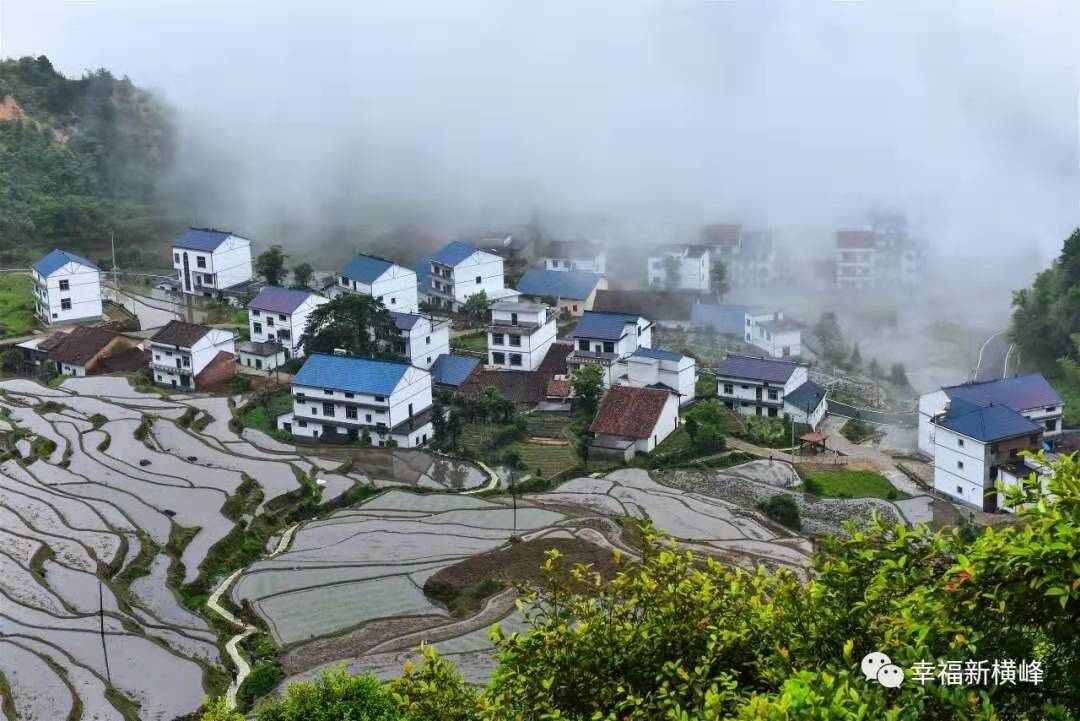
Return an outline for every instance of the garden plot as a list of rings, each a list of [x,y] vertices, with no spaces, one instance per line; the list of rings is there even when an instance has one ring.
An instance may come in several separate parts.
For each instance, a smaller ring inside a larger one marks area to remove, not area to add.
[[[390,490],[354,509],[335,513],[325,519],[304,524],[295,534],[290,549],[277,557],[256,563],[241,576],[231,592],[234,602],[250,601],[258,614],[265,619],[276,642],[286,645],[314,638],[341,634],[354,627],[389,617],[447,617],[446,611],[423,595],[422,584],[434,572],[472,555],[506,544],[515,526],[511,507],[475,497],[440,494],[419,495]],[[517,533],[533,532],[557,524],[566,518],[562,513],[523,506],[517,512]]]

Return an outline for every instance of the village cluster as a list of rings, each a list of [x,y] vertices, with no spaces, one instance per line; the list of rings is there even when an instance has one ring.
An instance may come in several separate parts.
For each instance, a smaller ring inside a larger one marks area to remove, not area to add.
[[[703,229],[698,243],[659,246],[646,257],[647,288],[609,290],[607,249],[595,242],[548,241],[537,249],[535,241],[508,234],[451,242],[409,267],[372,255],[356,255],[318,290],[275,287],[256,280],[251,240],[226,231],[191,227],[172,243],[173,287],[180,297],[208,297],[246,306],[250,339],[240,340],[232,330],[173,320],[145,339],[86,324],[102,318],[102,273],[91,261],[57,249],[33,265],[37,317],[55,331],[20,344],[30,365],[51,364],[61,374],[79,376],[147,368],[155,384],[190,391],[218,387],[240,370],[268,373],[297,358],[304,362],[291,378],[292,409],[276,417],[276,429],[295,437],[323,441],[351,441],[363,435],[374,444],[416,448],[433,439],[432,408],[437,388],[474,396],[493,386],[514,402],[547,411],[570,410],[573,374],[586,365],[600,368],[604,392],[591,427],[593,456],[619,462],[653,450],[680,425],[680,413],[694,403],[701,372],[692,356],[654,345],[654,329],[678,328],[735,338],[755,353],[729,353],[709,374],[719,401],[738,414],[785,419],[817,429],[828,411],[827,390],[811,379],[802,338],[805,326],[779,309],[722,304],[714,291],[716,259],[722,260],[730,285],[769,285],[784,273],[769,232],[715,224]],[[940,389],[923,396],[918,403],[918,452],[933,460],[935,489],[956,500],[991,512],[1000,504],[990,490],[999,479],[1014,481],[1036,469],[1019,452],[1042,448],[1061,432],[1062,400],[1040,375],[1030,375]],[[838,232],[832,271],[836,287],[859,289],[914,283],[925,254],[903,224],[876,218],[866,230]],[[313,310],[344,294],[369,295],[392,314],[398,336],[393,347],[402,360],[306,352],[301,342]],[[480,292],[488,301],[485,353],[451,350],[455,319]]]

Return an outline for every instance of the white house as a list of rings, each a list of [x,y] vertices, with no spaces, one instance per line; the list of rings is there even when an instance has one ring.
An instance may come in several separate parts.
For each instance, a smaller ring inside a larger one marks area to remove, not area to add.
[[[230,232],[207,228],[189,228],[172,244],[173,266],[177,272],[179,285],[183,293],[211,297],[220,297],[222,291],[251,280],[254,276],[251,249],[251,241]]]
[[[103,311],[99,268],[88,260],[75,254],[55,249],[33,264],[32,268],[35,302],[35,314],[44,325],[52,325],[85,321],[97,321],[101,319]]]
[[[415,313],[419,311],[418,278],[414,270],[400,266],[388,260],[368,255],[357,255],[340,272],[332,292],[336,296],[346,292],[352,292],[374,297],[379,300],[392,312]]]
[[[934,419],[945,413],[951,401],[963,401],[977,406],[1004,405],[1040,426],[1046,438],[1054,438],[1062,433],[1063,401],[1041,374],[1036,373],[995,380],[951,386],[920,396],[919,404],[918,450],[924,454],[933,456],[937,446],[935,437],[938,426]]]
[[[490,300],[503,300],[518,296],[519,292],[505,287],[503,261],[501,257],[461,242],[455,241],[446,245],[430,257],[428,267],[429,278],[426,290],[432,303],[440,307],[456,311],[473,295],[483,291]]]
[[[669,351],[640,347],[622,363],[625,369],[616,381],[620,385],[626,385],[637,388],[652,387],[662,388],[675,393],[678,397],[680,407],[694,401],[696,390],[696,362],[692,357]]]
[[[789,416],[797,423],[804,423],[816,430],[827,413],[826,390],[813,381],[809,380],[800,385],[789,393],[785,393],[783,413]]]
[[[906,224],[902,219],[890,218],[872,218],[869,229],[840,231],[836,232],[835,269],[836,287],[847,289],[869,289],[901,286],[910,287],[922,283],[922,273],[926,253],[921,243],[908,236]]]
[[[804,324],[798,321],[785,318],[783,311],[768,311],[753,310],[749,311],[752,321],[750,343],[755,346],[765,351],[772,357],[782,358],[802,355],[801,335]]]
[[[192,389],[199,389],[220,383],[235,375],[235,335],[230,331],[175,320],[170,322],[150,338],[151,356],[150,363],[155,382],[164,385]]]
[[[638,453],[649,453],[677,428],[679,421],[679,404],[677,394],[663,389],[616,386],[609,389],[603,397],[590,428],[595,435],[590,444],[590,458],[604,458],[623,462],[628,461]]]
[[[627,359],[640,348],[652,348],[652,323],[641,315],[587,311],[582,316],[571,335],[574,345],[574,352],[567,358],[568,368],[572,371],[588,364],[599,364],[603,370],[604,387],[616,384]]]
[[[241,341],[236,344],[239,363],[244,366],[258,370],[272,370],[284,364],[287,360],[285,348],[280,343],[272,342]]]
[[[441,354],[449,354],[449,321],[437,320],[425,315],[405,313],[392,313],[399,337],[394,341],[393,351],[409,359],[410,364],[429,371]]]
[[[499,368],[528,371],[537,370],[557,336],[557,321],[545,305],[535,303],[503,301],[491,305],[491,323],[488,328],[488,364]]]
[[[787,412],[796,420],[816,425],[813,420],[819,420],[824,413],[824,394],[819,387],[812,385],[797,393],[804,385],[810,383],[807,366],[788,361],[769,358],[729,355],[718,366],[716,372],[719,399],[730,409],[744,415],[781,417]],[[807,407],[806,401],[807,397],[819,399],[817,405]]]
[[[373,445],[385,446],[390,440],[402,447],[417,447],[428,441],[433,435],[431,416],[432,396],[432,373],[407,363],[339,355],[311,353],[292,381],[293,411],[277,417],[277,428],[299,437],[339,441],[355,441],[368,432]]]
[[[727,278],[731,286],[767,286],[773,284],[778,278],[775,246],[771,232],[767,230],[741,231],[740,241],[734,252],[724,260],[726,264]]]
[[[686,290],[709,293],[711,285],[711,258],[710,249],[703,245],[674,244],[658,247],[648,258],[648,282],[651,287],[672,290]]]
[[[136,371],[145,366],[145,355],[140,340],[99,327],[78,326],[65,333],[58,331],[56,340],[48,344],[47,357],[61,375],[83,376],[122,371]]]
[[[602,275],[606,274],[606,253],[598,243],[587,241],[557,241],[550,241],[546,244],[542,261],[542,267],[547,270],[566,271],[583,271]]]
[[[1007,487],[1035,470],[1026,465],[1020,454],[1025,451],[1037,452],[1043,444],[1043,427],[1005,404],[979,405],[957,398],[949,401],[944,412],[933,417],[934,486],[937,491],[964,503],[988,512],[1002,509],[1001,496],[994,488],[999,481]]]
[[[308,290],[288,289],[266,285],[248,304],[250,340],[255,343],[277,343],[282,347],[284,358],[281,362],[293,357],[299,357],[304,354],[301,339],[307,328],[308,318],[311,312],[329,300]],[[272,364],[276,356],[263,356]]]

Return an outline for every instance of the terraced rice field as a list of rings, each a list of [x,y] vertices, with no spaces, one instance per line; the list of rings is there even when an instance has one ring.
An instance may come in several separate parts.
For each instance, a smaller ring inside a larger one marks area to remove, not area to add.
[[[382,451],[341,457],[306,456],[261,434],[238,435],[229,428],[229,399],[139,393],[122,377],[70,378],[55,390],[27,380],[0,381],[0,662],[0,717],[10,721],[169,720],[195,711],[208,691],[220,693],[227,679],[220,638],[202,614],[185,606],[173,585],[195,581],[210,550],[232,531],[236,523],[221,512],[225,503],[249,477],[262,489],[261,507],[301,487],[301,482],[317,485],[325,502],[359,483],[465,489],[486,483],[486,474],[473,467],[434,458],[427,453]]]

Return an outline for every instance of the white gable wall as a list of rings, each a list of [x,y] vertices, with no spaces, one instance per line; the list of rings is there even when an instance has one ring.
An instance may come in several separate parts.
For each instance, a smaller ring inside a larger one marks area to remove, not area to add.
[[[679,404],[677,396],[669,394],[659,418],[649,437],[636,440],[635,445],[637,452],[648,453],[653,450],[677,428],[679,419]]]
[[[482,291],[486,292],[489,297],[496,293],[500,294],[504,287],[504,277],[503,258],[478,250],[453,268],[454,298],[455,303],[462,304],[466,302],[469,297]]]
[[[82,320],[99,320],[103,314],[100,271],[78,263],[70,262],[56,270],[46,278],[36,271],[31,272],[34,285],[36,313],[45,324],[60,324]]]

